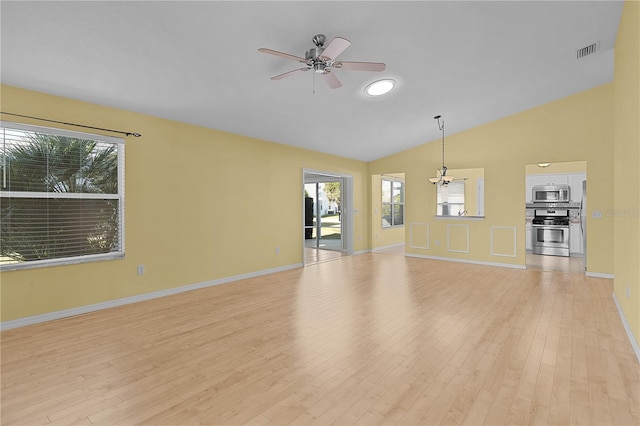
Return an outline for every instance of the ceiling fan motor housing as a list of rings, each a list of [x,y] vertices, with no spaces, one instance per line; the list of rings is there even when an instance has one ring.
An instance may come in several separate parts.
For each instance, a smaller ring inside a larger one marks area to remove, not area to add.
[[[316,73],[324,73],[326,67],[330,65],[325,61],[320,58],[325,49],[321,47],[316,47],[308,50],[305,55],[306,60],[310,61],[310,65]]]
[[[310,60],[318,60],[321,55],[324,51],[325,49],[321,47],[316,47],[308,50],[305,55],[305,59]]]

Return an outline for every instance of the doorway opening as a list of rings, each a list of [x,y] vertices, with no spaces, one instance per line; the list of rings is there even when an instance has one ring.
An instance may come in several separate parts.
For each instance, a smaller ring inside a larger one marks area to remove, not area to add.
[[[303,239],[304,261],[305,265],[339,258],[344,255],[351,254],[351,218],[349,207],[352,192],[351,177],[310,170],[304,170],[303,177]]]
[[[526,269],[533,269],[585,274],[588,270],[587,252],[587,161],[582,161],[552,163],[544,162],[524,166],[526,186],[525,190],[526,212],[525,222],[526,242]],[[558,197],[553,198],[556,190],[560,191]],[[545,198],[545,194],[549,194],[549,199]]]

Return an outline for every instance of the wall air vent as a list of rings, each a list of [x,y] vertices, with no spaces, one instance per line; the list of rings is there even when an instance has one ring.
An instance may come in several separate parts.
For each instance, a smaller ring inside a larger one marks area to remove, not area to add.
[[[596,53],[599,49],[599,42],[597,42],[590,45],[577,50],[577,59],[580,59],[586,56]]]

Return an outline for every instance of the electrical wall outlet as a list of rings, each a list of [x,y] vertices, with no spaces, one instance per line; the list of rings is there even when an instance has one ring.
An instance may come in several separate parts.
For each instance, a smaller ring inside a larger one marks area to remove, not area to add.
[[[137,274],[140,275],[140,276],[145,274],[145,266],[143,265],[138,265],[137,268]]]
[[[630,287],[628,286],[626,286],[626,297],[629,298],[630,298]]]
[[[280,247],[276,247],[275,250],[275,254],[280,254]]]

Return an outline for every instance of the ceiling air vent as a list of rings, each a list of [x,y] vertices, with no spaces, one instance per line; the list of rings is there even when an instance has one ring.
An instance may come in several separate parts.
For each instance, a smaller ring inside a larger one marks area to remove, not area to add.
[[[577,59],[580,59],[586,56],[593,54],[597,52],[599,48],[599,42],[597,42],[590,45],[577,50]]]

